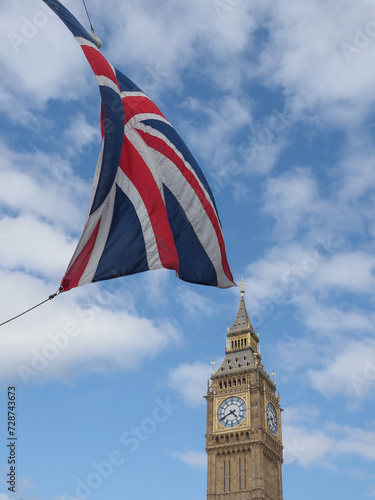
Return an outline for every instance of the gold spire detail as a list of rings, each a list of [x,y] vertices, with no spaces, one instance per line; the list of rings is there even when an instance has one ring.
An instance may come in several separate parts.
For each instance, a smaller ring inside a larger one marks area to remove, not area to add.
[[[241,294],[244,294],[246,285],[244,282],[244,281],[243,277],[242,277],[240,285],[240,288]]]

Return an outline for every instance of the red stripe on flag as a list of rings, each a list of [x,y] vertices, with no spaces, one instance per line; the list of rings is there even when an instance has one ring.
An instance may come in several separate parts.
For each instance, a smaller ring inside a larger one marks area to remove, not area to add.
[[[119,87],[119,86],[114,70],[110,64],[106,59],[101,53],[101,52],[94,48],[86,45],[80,45],[95,75],[99,76],[103,75],[111,80]]]
[[[93,251],[97,237],[101,221],[100,218],[98,222],[85,245],[82,250],[68,269],[65,275],[62,280],[61,285],[65,291],[69,290],[77,286],[86,268]]]
[[[216,233],[221,253],[221,259],[224,272],[229,280],[234,281],[227,261],[224,241],[220,225],[216,213],[211,204],[207,199],[197,179],[191,171],[186,167],[184,162],[168,144],[161,139],[141,130],[137,129],[137,131],[142,137],[145,142],[149,147],[162,154],[172,162],[177,167],[194,191],[201,202],[203,207],[207,214]]]
[[[161,111],[159,109],[150,99],[145,96],[140,96],[130,95],[122,98],[124,106],[125,115],[125,119],[126,123],[132,118],[136,115],[141,114],[149,113],[156,114],[160,117],[165,118]]]
[[[125,135],[122,153],[119,166],[132,182],[138,191],[146,207],[148,214],[155,236],[159,254],[160,260],[164,268],[171,269],[179,271],[179,259],[172,232],[169,223],[166,209],[164,201],[150,170],[137,150]]]

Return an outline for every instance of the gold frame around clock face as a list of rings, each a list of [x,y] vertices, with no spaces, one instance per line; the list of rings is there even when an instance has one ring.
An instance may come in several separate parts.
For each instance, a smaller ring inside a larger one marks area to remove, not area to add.
[[[221,402],[218,408],[217,413],[217,419],[220,425],[226,428],[232,428],[236,427],[241,424],[244,420],[246,415],[247,410],[246,403],[241,397],[237,396],[230,396]]]

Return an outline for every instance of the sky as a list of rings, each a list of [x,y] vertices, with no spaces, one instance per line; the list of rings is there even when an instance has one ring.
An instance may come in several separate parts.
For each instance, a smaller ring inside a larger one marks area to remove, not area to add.
[[[274,371],[281,400],[284,453],[283,478],[284,500],[375,498],[375,318],[374,309],[375,269],[375,129],[375,8],[371,1],[338,1],[168,0],[86,0],[96,34],[103,40],[102,53],[150,96],[185,140],[212,186],[221,219],[229,263],[237,284],[244,278],[246,304],[252,323],[259,331],[263,363],[268,373]],[[206,499],[205,399],[213,359],[217,368],[224,356],[226,329],[235,320],[240,298],[239,287],[225,290],[183,283],[172,272],[161,270],[75,288],[0,329],[0,500],[128,500],[202,500]],[[95,79],[75,39],[40,0],[0,1],[0,323],[44,300],[57,290],[80,236],[88,209],[93,175],[100,148],[100,97]],[[9,387],[15,387],[17,493],[8,492],[7,405]],[[89,27],[82,1],[68,0],[64,4]]]

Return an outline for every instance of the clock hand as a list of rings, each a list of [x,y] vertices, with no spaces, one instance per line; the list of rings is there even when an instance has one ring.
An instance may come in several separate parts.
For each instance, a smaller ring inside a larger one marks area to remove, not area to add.
[[[229,416],[231,414],[233,414],[236,418],[235,410],[231,410],[230,412],[229,410],[229,413],[223,416],[219,421],[223,420]]]

